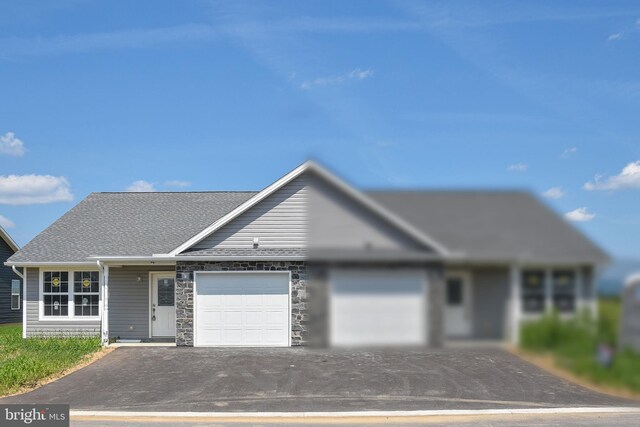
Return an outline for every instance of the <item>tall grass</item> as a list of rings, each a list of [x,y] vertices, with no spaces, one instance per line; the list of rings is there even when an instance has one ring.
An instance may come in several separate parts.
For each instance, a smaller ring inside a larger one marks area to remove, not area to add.
[[[521,347],[526,350],[552,354],[558,365],[596,383],[629,390],[640,391],[640,355],[629,349],[625,349],[615,352],[610,366],[601,365],[598,361],[597,354],[598,346],[603,344],[615,349],[617,345],[617,340],[620,310],[620,302],[614,298],[600,301],[598,318],[594,319],[585,312],[571,319],[563,319],[556,313],[550,313],[537,320],[529,322],[523,325],[521,331]]]
[[[88,355],[97,351],[102,347],[98,337],[82,338],[60,337],[49,337],[22,339],[21,326],[0,326],[0,396],[13,393],[23,388],[36,385],[39,381],[73,367],[82,361]]]

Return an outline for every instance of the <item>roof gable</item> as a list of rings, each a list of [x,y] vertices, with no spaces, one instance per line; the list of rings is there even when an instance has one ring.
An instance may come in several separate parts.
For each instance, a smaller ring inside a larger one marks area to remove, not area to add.
[[[214,222],[208,227],[167,254],[173,256],[180,254],[192,248],[200,242],[217,232],[237,218],[244,214],[307,172],[312,173],[339,190],[406,235],[438,253],[444,254],[448,252],[446,248],[427,235],[370,198],[366,195],[346,183],[330,172],[313,161],[307,161],[276,181],[230,212]]]

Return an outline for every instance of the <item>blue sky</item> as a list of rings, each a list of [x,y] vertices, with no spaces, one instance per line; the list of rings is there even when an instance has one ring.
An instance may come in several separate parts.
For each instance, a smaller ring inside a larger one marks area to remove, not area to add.
[[[631,1],[529,2],[333,2],[85,1],[1,2],[0,12],[0,222],[20,244],[24,244],[92,191],[123,191],[129,188],[165,190],[238,190],[262,188],[309,157],[316,158],[358,187],[467,188],[530,188],[560,214],[570,213],[576,225],[614,255],[640,258],[640,75],[640,4]]]

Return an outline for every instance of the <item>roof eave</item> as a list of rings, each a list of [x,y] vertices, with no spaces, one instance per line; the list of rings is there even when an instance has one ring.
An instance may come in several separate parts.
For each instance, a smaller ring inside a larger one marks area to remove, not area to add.
[[[14,253],[19,251],[20,249],[19,245],[15,242],[2,226],[0,226],[0,236],[14,252]]]

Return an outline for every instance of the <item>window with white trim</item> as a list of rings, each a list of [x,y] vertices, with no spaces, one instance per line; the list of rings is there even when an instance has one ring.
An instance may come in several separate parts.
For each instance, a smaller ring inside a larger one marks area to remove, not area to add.
[[[20,310],[20,292],[21,284],[20,280],[14,279],[11,282],[11,310]]]
[[[74,285],[73,289],[74,295],[74,316],[99,316],[99,276],[98,272],[82,272],[76,271],[74,274]]]
[[[100,295],[99,282],[99,273],[95,271],[42,271],[42,305],[43,309],[42,316],[46,318],[82,318],[91,317],[96,318],[100,317],[99,306]]]
[[[57,317],[67,317],[69,314],[68,308],[69,302],[69,282],[68,284],[69,273],[65,271],[48,271],[43,273],[43,291],[44,313],[45,316]]]
[[[552,275],[553,291],[553,304],[555,309],[559,312],[572,312],[575,310],[576,294],[576,282],[575,271],[569,270],[555,270]]]
[[[527,270],[522,272],[522,288],[523,310],[527,313],[540,313],[545,311],[545,272],[542,270]]]

